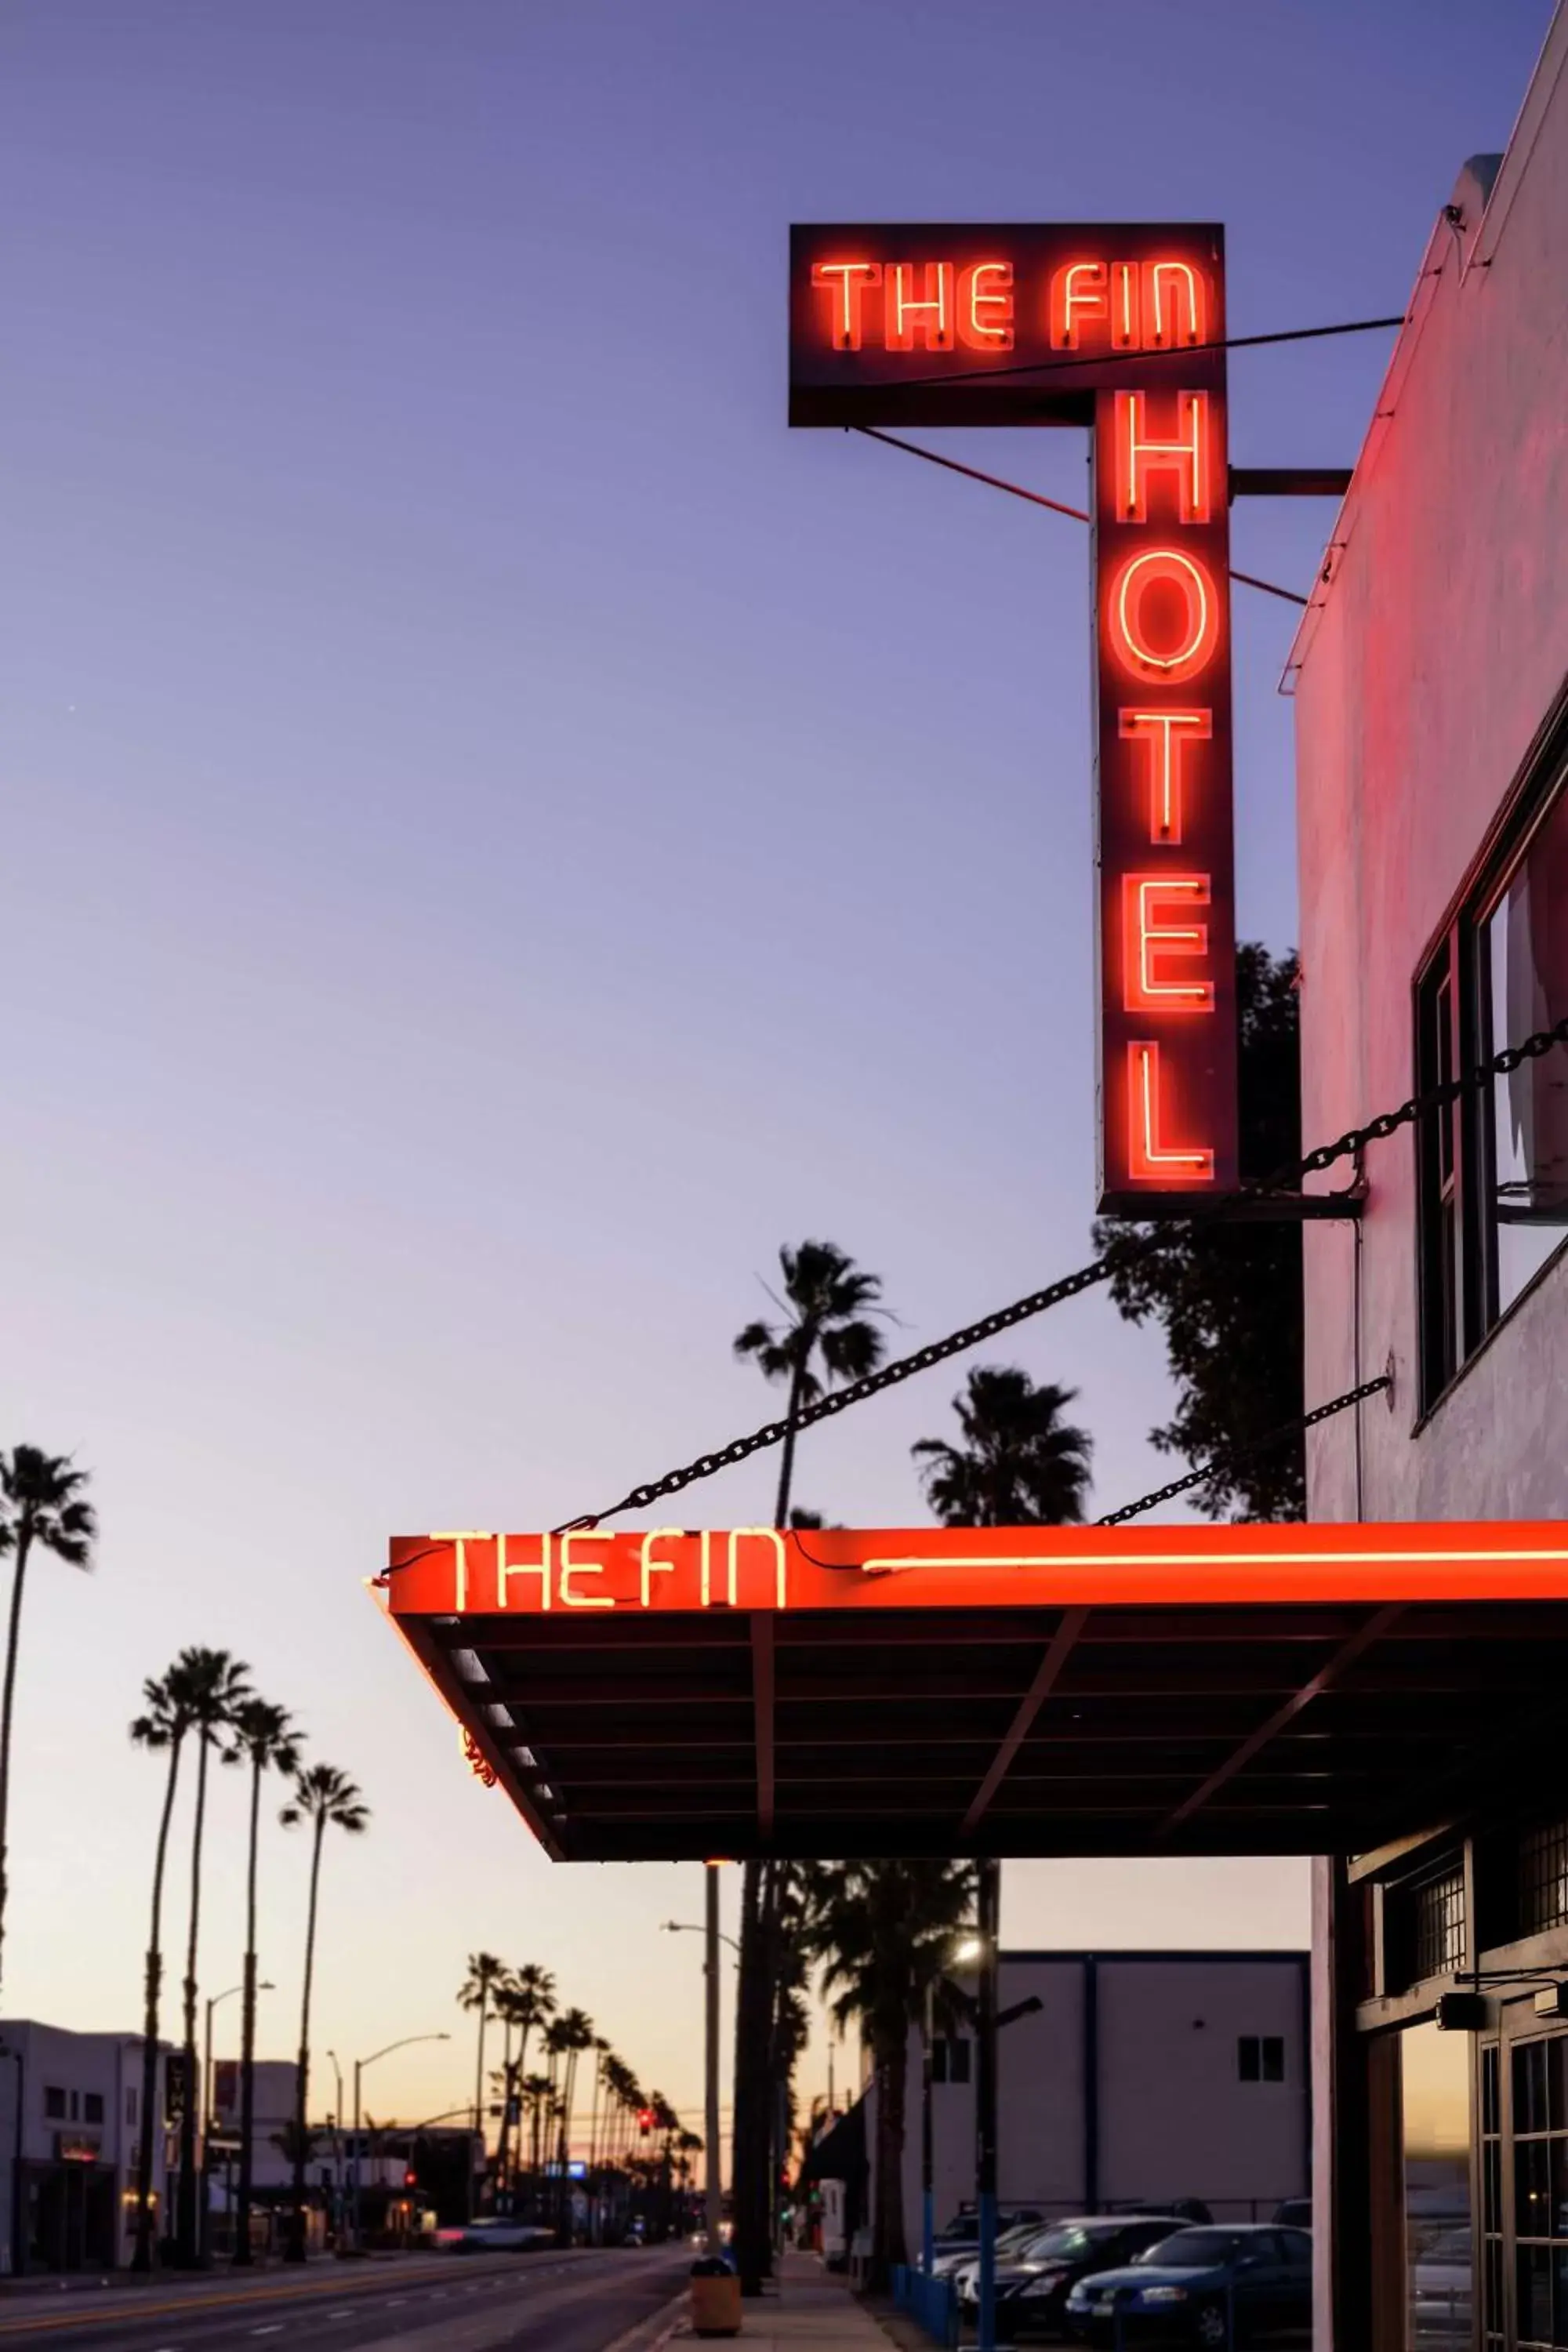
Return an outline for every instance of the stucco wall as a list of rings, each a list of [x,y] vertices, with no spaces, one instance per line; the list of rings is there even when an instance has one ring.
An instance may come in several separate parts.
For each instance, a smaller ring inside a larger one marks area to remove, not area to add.
[[[1000,1969],[999,2008],[1038,1995],[1043,2009],[1004,2027],[999,2037],[998,2175],[1000,2201],[1066,2213],[1086,2210],[1086,1981],[1091,1969],[1097,1993],[1096,2070],[1099,2119],[1099,2204],[1201,2196],[1236,2219],[1308,2188],[1308,2101],[1305,1957],[1296,1954],[1004,1954]],[[938,2084],[933,2091],[935,2212],[939,2227],[974,2196],[974,2085]],[[919,2248],[921,2221],[921,2047],[911,2034],[904,2168],[906,2229],[911,2253]],[[1237,2040],[1241,2035],[1279,2035],[1286,2044],[1283,2084],[1244,2084],[1238,2078]],[[875,2145],[873,2090],[868,2144]]]
[[[1298,641],[1296,688],[1301,920],[1304,1119],[1307,1141],[1317,1143],[1401,1100],[1414,1089],[1412,989],[1415,975],[1568,672],[1568,20],[1558,19],[1501,172],[1482,207],[1486,176],[1460,175],[1458,232],[1439,221],[1339,527],[1331,581]],[[1563,1398],[1568,1394],[1568,1265],[1560,1262],[1472,1362],[1418,1437],[1414,1143],[1407,1133],[1372,1147],[1362,1246],[1361,1377],[1394,1366],[1395,1397],[1361,1409],[1363,1517],[1383,1518],[1568,1514]],[[1306,1396],[1315,1402],[1355,1380],[1354,1238],[1346,1226],[1307,1227]],[[1310,1515],[1335,1520],[1357,1516],[1355,1416],[1343,1415],[1310,1439]]]

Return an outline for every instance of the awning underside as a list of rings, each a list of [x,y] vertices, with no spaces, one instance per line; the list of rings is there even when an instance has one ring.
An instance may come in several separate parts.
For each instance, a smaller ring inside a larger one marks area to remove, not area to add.
[[[1568,1656],[1568,1602],[1460,1605],[883,1610],[871,1616],[804,1610],[607,1616],[407,1617],[397,1621],[500,1781],[554,1856],[582,1860],[985,1852],[1012,1855],[1362,1852],[1482,1796],[1491,1779],[1532,1771],[1545,1791],[1565,1784],[1558,1738]]]

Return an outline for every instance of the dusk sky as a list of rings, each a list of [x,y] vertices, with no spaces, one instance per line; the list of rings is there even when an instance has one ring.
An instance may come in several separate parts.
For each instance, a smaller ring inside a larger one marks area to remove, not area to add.
[[[5,2013],[135,2031],[161,1772],[125,1738],[142,1680],[191,1641],[231,1647],[366,1794],[372,1833],[328,1854],[314,2043],[347,2061],[404,2033],[453,2032],[366,2078],[373,2112],[416,2119],[467,2096],[473,2054],[453,1997],[472,1948],[545,1963],[642,2076],[686,2110],[700,2106],[700,1948],[656,1923],[701,1916],[697,1869],[553,1869],[460,1760],[457,1733],[364,1594],[394,1531],[553,1525],[759,1422],[777,1400],[730,1351],[786,1240],[829,1236],[878,1272],[910,1347],[1083,1263],[1093,1202],[1089,558],[1083,530],[847,436],[784,427],[785,235],[792,218],[1221,219],[1235,334],[1398,312],[1466,155],[1503,146],[1550,16],[1543,0],[9,0],[0,29],[0,205],[5,215],[3,708],[6,1142],[0,1168],[0,1438],[77,1454],[103,1520],[91,1578],[41,1561],[28,1592],[16,1754]],[[1005,1943],[1304,1942],[1304,1864],[1008,1865]],[[1295,940],[1289,604],[1236,592],[1239,932],[1283,950]],[[1173,1475],[1146,1435],[1171,1408],[1160,1339],[1089,1297],[985,1355],[1077,1388],[1104,1511]],[[1231,452],[1237,464],[1346,465],[1358,450],[1393,340],[1385,333],[1235,356]],[[797,1499],[850,1525],[921,1522],[910,1442],[948,1432],[963,1365],[938,1371],[805,1439]],[[263,2054],[293,2049],[307,1853],[279,1831],[264,1852]],[[202,1990],[237,1983],[243,1938],[241,1788],[216,1790]],[[1088,447],[1077,432],[951,435],[943,448],[1081,504]],[[1233,562],[1304,590],[1332,509],[1238,505]],[[698,1489],[686,1509],[717,1526],[769,1515],[776,1465],[766,1455]]]

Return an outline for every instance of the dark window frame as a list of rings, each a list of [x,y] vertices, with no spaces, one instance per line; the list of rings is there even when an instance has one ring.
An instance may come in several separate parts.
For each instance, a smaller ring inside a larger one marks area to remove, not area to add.
[[[1479,1353],[1568,1252],[1568,1233],[1506,1304],[1501,1302],[1495,1203],[1496,1161],[1493,1096],[1479,1089],[1416,1121],[1415,1129],[1419,1374],[1418,1431]],[[1564,686],[1480,852],[1418,967],[1412,992],[1413,1049],[1416,1088],[1420,1093],[1470,1068],[1511,1040],[1492,1035],[1487,927],[1554,803],[1568,793],[1568,690]]]

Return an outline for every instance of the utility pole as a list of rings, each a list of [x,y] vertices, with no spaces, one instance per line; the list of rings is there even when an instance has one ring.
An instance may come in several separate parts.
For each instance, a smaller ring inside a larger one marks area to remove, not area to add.
[[[932,2090],[932,2052],[935,1979],[927,1984],[922,2028],[921,2200],[921,2273],[928,2278],[932,2274],[934,2255],[934,2145]]]
[[[720,1869],[715,1862],[705,1864],[705,2132],[706,2139],[705,2224],[709,2256],[719,2256],[721,2247],[721,2160],[720,2122],[720,1970],[719,1960]]]
[[[978,2218],[979,2301],[977,2352],[995,2352],[995,2252],[997,2171],[997,2017],[1000,1864],[994,1858],[984,1858],[978,1866],[978,1931],[980,1945],[977,1976],[976,2182]]]

